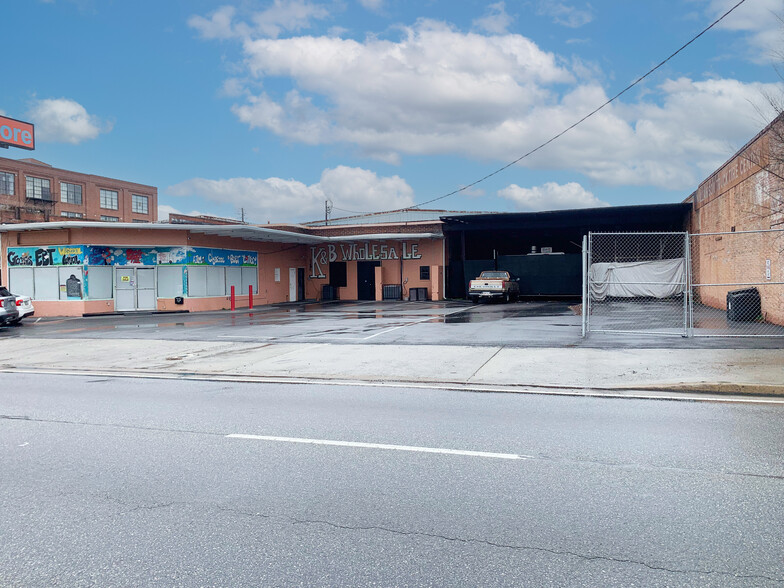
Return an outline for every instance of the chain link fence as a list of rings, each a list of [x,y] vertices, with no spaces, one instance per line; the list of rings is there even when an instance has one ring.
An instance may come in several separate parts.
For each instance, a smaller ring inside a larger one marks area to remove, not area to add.
[[[682,233],[589,233],[585,243],[583,305],[583,335],[593,332],[657,334],[703,337],[784,337],[784,229],[694,234]]]
[[[693,336],[748,337],[784,337],[784,230],[770,230],[693,234],[690,243],[692,262],[691,329]]]
[[[683,232],[663,233],[589,233],[587,247],[586,282],[583,307],[585,333],[591,332],[642,333],[687,336],[690,324],[689,307],[689,235]]]

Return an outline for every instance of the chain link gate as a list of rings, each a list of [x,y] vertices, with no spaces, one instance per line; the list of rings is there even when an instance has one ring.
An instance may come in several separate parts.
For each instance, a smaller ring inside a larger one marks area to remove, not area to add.
[[[583,241],[583,337],[593,332],[655,334],[703,337],[784,337],[784,229],[690,234],[686,233],[591,233]]]
[[[784,337],[784,229],[691,234],[692,271],[693,279],[691,301],[691,332],[696,337]]]
[[[630,333],[688,336],[690,327],[690,313],[689,294],[690,290],[689,237],[686,232],[658,232],[654,233],[589,233],[585,249],[584,265],[585,275],[583,293],[583,332]]]

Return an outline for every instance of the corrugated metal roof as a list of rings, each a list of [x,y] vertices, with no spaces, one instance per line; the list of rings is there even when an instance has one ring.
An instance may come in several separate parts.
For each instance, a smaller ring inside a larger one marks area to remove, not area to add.
[[[302,223],[307,226],[329,226],[375,224],[393,224],[415,222],[438,222],[442,216],[453,216],[467,214],[476,214],[476,212],[437,210],[402,209],[398,210],[370,213],[354,216],[335,218],[329,219],[328,223],[323,220]]]

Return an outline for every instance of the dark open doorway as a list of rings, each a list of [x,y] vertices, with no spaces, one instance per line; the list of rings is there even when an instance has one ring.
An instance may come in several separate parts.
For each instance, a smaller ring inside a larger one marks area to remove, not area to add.
[[[305,268],[297,268],[297,300],[301,301],[305,300]]]
[[[357,261],[357,296],[358,300],[375,300],[376,295],[375,272],[375,268],[381,265],[379,261]]]

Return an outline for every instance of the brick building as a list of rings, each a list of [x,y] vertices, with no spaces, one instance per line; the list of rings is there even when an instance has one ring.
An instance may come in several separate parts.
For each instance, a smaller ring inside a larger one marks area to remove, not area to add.
[[[727,292],[741,288],[756,287],[761,297],[761,313],[766,322],[784,325],[784,174],[784,114],[774,120],[724,164],[700,184],[698,188],[688,199],[694,206],[691,220],[692,244],[693,282],[700,285],[695,292],[695,299],[705,305],[726,310]]]
[[[10,159],[0,157],[0,224],[61,221],[71,219],[111,222],[148,223],[157,221],[157,188],[152,186],[60,169],[34,159]]]

